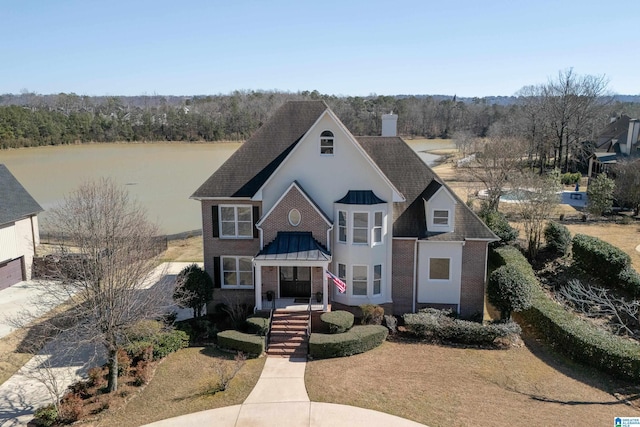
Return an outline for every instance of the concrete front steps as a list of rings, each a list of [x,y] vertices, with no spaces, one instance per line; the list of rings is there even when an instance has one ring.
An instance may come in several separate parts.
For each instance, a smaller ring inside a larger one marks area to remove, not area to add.
[[[279,309],[274,312],[272,320],[269,345],[267,351],[267,355],[274,356],[300,358],[306,358],[308,351],[308,341],[307,330],[309,319],[309,313],[305,311],[290,311]]]

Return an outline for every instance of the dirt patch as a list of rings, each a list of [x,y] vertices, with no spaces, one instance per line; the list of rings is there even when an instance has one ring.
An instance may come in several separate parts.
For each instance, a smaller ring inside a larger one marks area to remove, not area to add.
[[[387,342],[375,350],[347,358],[313,361],[308,364],[305,379],[310,400],[352,405],[387,412],[433,426],[484,426],[507,425],[546,426],[557,424],[557,419],[572,420],[577,424],[592,425],[610,425],[614,416],[640,416],[640,411],[622,401],[621,393],[628,393],[627,385],[568,362],[548,352],[533,339],[525,337],[526,346],[506,350],[484,350],[465,348],[455,348],[411,342]]]

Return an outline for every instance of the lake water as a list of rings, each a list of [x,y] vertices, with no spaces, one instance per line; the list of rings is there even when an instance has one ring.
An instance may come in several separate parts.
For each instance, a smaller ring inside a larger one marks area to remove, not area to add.
[[[4,163],[13,174],[45,210],[59,203],[65,196],[87,180],[103,177],[110,177],[127,186],[132,197],[136,198],[148,211],[150,219],[158,222],[163,233],[172,234],[201,229],[200,202],[188,198],[241,144],[236,143],[185,144],[179,143],[155,143],[151,144],[87,144],[83,145],[42,147],[11,150],[0,150],[0,163]],[[422,151],[452,147],[450,141],[417,141],[407,141],[426,163],[432,164],[438,157]],[[46,229],[46,212],[39,215],[41,222],[41,231]]]

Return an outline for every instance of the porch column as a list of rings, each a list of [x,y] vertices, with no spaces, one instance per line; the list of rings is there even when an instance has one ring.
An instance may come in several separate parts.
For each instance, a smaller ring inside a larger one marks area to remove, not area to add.
[[[322,274],[323,280],[322,284],[323,290],[323,310],[325,313],[328,309],[328,281],[326,272],[328,271],[328,264],[326,264],[322,266],[323,270]]]
[[[261,273],[262,265],[258,263],[254,263],[255,271],[255,276],[254,280],[255,284],[255,310],[262,310],[262,280]]]

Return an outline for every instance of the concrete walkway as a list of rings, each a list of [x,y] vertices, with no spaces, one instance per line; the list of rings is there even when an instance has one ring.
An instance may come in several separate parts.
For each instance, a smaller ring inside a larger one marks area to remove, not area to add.
[[[149,424],[143,427],[203,426],[232,427],[328,427],[340,426],[361,427],[385,427],[389,426],[406,427],[424,426],[418,423],[380,412],[344,405],[315,402],[310,401],[305,388],[304,379],[306,359],[290,359],[278,357],[269,357],[266,361],[261,375],[256,385],[243,404],[204,411],[164,420]]]

